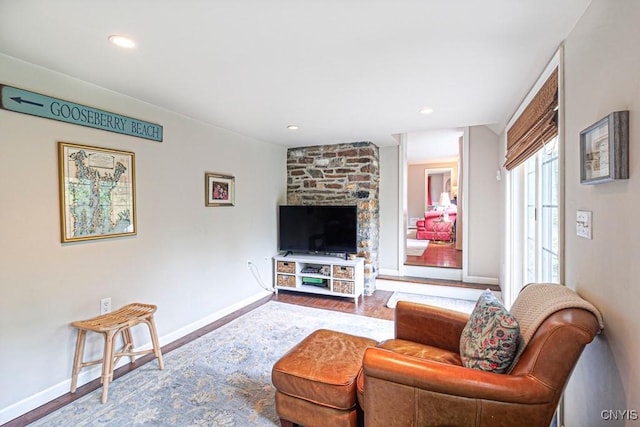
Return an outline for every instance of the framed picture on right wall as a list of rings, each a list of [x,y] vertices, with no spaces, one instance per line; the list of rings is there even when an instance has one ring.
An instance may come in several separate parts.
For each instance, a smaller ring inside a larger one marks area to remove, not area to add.
[[[620,179],[628,179],[629,175],[628,141],[629,137],[629,111],[617,111],[606,116],[584,130],[580,134],[580,184],[598,184]]]

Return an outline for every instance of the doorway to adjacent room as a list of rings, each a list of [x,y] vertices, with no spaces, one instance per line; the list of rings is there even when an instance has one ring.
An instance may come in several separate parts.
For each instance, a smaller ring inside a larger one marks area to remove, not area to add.
[[[405,162],[407,174],[406,208],[407,206],[406,254],[403,265],[405,274],[413,276],[448,279],[461,276],[463,257],[461,241],[456,244],[456,217],[458,200],[458,191],[462,129],[446,129],[437,131],[419,132],[406,135],[406,157]],[[451,213],[451,217],[443,215],[443,211]]]

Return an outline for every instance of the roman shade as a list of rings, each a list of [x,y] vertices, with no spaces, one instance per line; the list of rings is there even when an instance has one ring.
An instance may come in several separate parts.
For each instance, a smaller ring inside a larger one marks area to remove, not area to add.
[[[508,171],[521,164],[543,147],[543,145],[558,134],[557,116],[558,102],[558,68],[555,68],[543,85],[507,132],[507,152],[504,166]]]

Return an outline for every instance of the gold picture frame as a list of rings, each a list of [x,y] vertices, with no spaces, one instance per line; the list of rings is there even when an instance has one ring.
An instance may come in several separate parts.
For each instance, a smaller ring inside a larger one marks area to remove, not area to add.
[[[61,222],[61,243],[107,238],[137,235],[135,196],[135,154],[131,152],[62,142],[58,143]]]
[[[235,177],[232,176],[206,172],[205,175],[205,206],[209,207],[234,206],[235,202]]]

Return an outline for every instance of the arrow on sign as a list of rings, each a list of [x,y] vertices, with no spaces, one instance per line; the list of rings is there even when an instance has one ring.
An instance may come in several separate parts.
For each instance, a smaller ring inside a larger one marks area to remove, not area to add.
[[[39,103],[34,102],[23,99],[20,97],[12,97],[11,99],[21,104],[22,103],[30,104],[33,105],[41,107],[44,107],[44,105]]]

